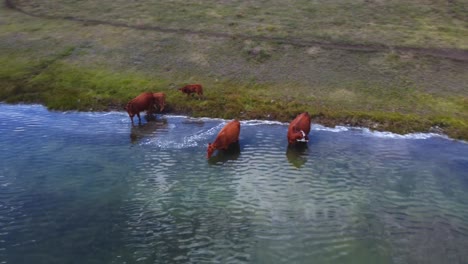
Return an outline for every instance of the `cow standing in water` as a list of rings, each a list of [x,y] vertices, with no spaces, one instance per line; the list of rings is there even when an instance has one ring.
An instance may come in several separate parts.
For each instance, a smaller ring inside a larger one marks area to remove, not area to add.
[[[203,96],[203,88],[201,84],[190,84],[178,89],[180,92],[181,90],[183,94],[184,93],[188,95],[186,96],[192,95],[192,97],[195,92],[197,94],[199,98]]]
[[[308,136],[310,132],[311,124],[311,118],[307,111],[303,113],[299,114],[290,124],[288,130],[287,138],[289,144],[293,144],[297,142],[308,142],[309,138]]]
[[[229,146],[233,143],[238,142],[239,138],[240,130],[240,122],[237,120],[233,120],[225,125],[219,133],[216,138],[214,142],[208,144],[207,153],[207,158],[209,159],[212,155],[215,150],[223,149],[224,150],[228,149]]]
[[[161,101],[161,97],[162,97],[164,101],[165,95],[162,93],[158,93],[144,92],[139,95],[127,103],[125,109],[127,112],[131,120],[132,124],[135,122],[133,122],[133,118],[136,114],[139,120],[139,123],[141,123],[140,112],[145,111],[149,114],[151,114],[154,108],[156,103]],[[164,108],[164,104],[163,103],[162,108],[163,109]],[[162,111],[161,108],[160,106],[160,111]]]

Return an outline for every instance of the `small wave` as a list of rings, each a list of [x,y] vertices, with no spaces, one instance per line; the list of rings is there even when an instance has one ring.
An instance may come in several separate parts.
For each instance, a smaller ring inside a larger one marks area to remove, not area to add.
[[[266,125],[287,125],[290,123],[285,122],[266,120],[258,120],[255,119],[251,120],[240,120],[241,125],[247,126]],[[189,120],[202,121],[209,121],[228,122],[235,119],[212,118],[210,117],[193,117],[182,115],[165,115],[165,117],[170,118],[180,118]]]
[[[199,146],[199,142],[205,141],[211,136],[216,134],[226,123],[221,123],[205,131],[200,132],[195,134],[183,137],[182,141],[159,139],[161,138],[150,139],[146,142],[142,142],[142,145],[152,145],[162,149],[181,149],[195,147]]]
[[[216,120],[218,119],[213,118],[200,118],[192,117],[184,115],[175,115],[168,114],[164,115],[165,117],[172,118],[181,118],[185,119],[202,120]],[[219,119],[218,120],[222,120],[223,119]]]
[[[382,131],[373,131],[367,128],[360,128],[358,129],[362,130],[363,134],[381,138],[403,139],[427,139],[435,137],[446,138],[444,139],[449,139],[446,135],[434,133],[417,133],[401,134],[397,134],[392,132]]]
[[[312,130],[316,131],[339,132],[345,132],[353,130],[354,131],[359,131],[364,135],[376,137],[380,138],[403,139],[427,139],[437,137],[448,139],[451,139],[447,136],[442,134],[432,133],[417,133],[399,134],[387,131],[373,131],[368,128],[360,127],[355,127],[337,126],[332,128],[319,125],[312,125]]]
[[[313,125],[312,126],[312,130],[319,131],[337,132],[344,132],[349,131],[351,127],[340,126],[336,126],[333,128],[323,126],[321,125],[315,124]]]
[[[2,102],[0,102],[0,105],[13,108],[18,108],[18,107],[27,109],[30,108],[41,108],[46,109],[45,106],[44,106],[40,104],[29,104],[21,103],[13,104]]]
[[[247,126],[268,125],[287,125],[290,123],[285,123],[278,121],[261,120],[257,120],[253,119],[255,120],[247,120],[241,121],[241,124]]]

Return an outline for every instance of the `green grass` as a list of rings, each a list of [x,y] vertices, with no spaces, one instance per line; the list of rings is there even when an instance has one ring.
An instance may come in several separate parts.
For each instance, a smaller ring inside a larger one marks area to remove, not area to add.
[[[309,111],[314,117],[314,121],[327,125],[348,124],[401,133],[429,131],[435,126],[454,138],[468,139],[468,67],[466,62],[420,55],[407,51],[384,50],[377,52],[357,52],[312,45],[294,45],[275,40],[218,37],[204,34],[184,34],[176,32],[164,32],[28,16],[2,7],[0,15],[0,101],[42,103],[51,109],[88,111],[122,109],[129,100],[144,91],[161,91],[167,93],[168,111],[196,116],[249,119],[268,119],[289,121],[300,112]],[[247,2],[236,5],[212,1],[197,2],[167,1],[148,2],[108,1],[38,1],[32,6],[29,1],[21,1],[25,10],[38,15],[69,16],[138,25],[237,34],[362,44],[409,45],[420,47],[467,48],[466,21],[456,15],[462,11],[446,11],[439,2],[423,1],[409,4],[401,1],[375,2],[344,1],[275,1],[273,6],[260,1]],[[187,83],[202,83],[205,90],[206,99],[188,98],[175,89]]]
[[[22,78],[30,75],[26,69],[23,76],[17,75],[17,79],[10,79],[13,88],[2,93],[0,99],[9,102],[41,102],[51,109],[60,110],[68,110],[72,109],[84,111],[109,110],[123,110],[124,105],[132,98],[144,91],[163,92],[167,94],[167,111],[175,113],[187,113],[193,116],[208,116],[225,118],[262,119],[289,121],[297,114],[304,111],[309,111],[316,121],[330,126],[341,124],[364,126],[379,130],[386,130],[402,133],[421,131],[427,131],[432,127],[437,126],[453,137],[466,139],[468,135],[466,100],[459,97],[442,98],[410,90],[375,88],[370,89],[356,88],[352,91],[338,90],[315,99],[311,98],[304,100],[299,93],[287,97],[282,93],[285,89],[268,85],[234,83],[229,81],[205,83],[205,97],[201,99],[182,94],[170,80],[158,79],[136,72],[112,72],[105,69],[82,68],[61,62],[56,62],[40,73],[28,79]]]

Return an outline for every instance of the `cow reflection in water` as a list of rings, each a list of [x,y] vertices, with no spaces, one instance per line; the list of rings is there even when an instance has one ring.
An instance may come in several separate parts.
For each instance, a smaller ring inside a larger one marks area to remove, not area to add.
[[[208,160],[208,163],[211,164],[224,163],[230,160],[236,160],[239,158],[240,154],[240,146],[239,142],[235,142],[231,144],[230,144],[228,148],[225,150],[221,150],[219,151]]]
[[[301,143],[297,143],[294,145],[288,145],[286,155],[289,163],[293,166],[297,168],[301,168],[307,161],[307,153],[306,153],[308,149],[307,143]]]
[[[167,127],[167,120],[165,119],[157,119],[153,116],[148,116],[144,118],[146,118],[148,122],[144,124],[134,125],[132,125],[130,135],[131,143],[134,144],[143,139],[143,138],[150,137],[154,136],[157,130],[158,129]]]

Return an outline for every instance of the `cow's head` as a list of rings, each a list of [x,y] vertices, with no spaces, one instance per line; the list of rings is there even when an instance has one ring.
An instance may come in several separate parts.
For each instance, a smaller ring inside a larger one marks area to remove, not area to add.
[[[304,131],[299,129],[295,126],[293,126],[292,131],[292,133],[288,136],[288,140],[289,144],[293,144],[298,141],[306,142],[306,135]]]
[[[208,144],[207,153],[207,159],[211,158],[211,157],[213,153],[216,149],[214,145],[215,144],[210,143]]]

